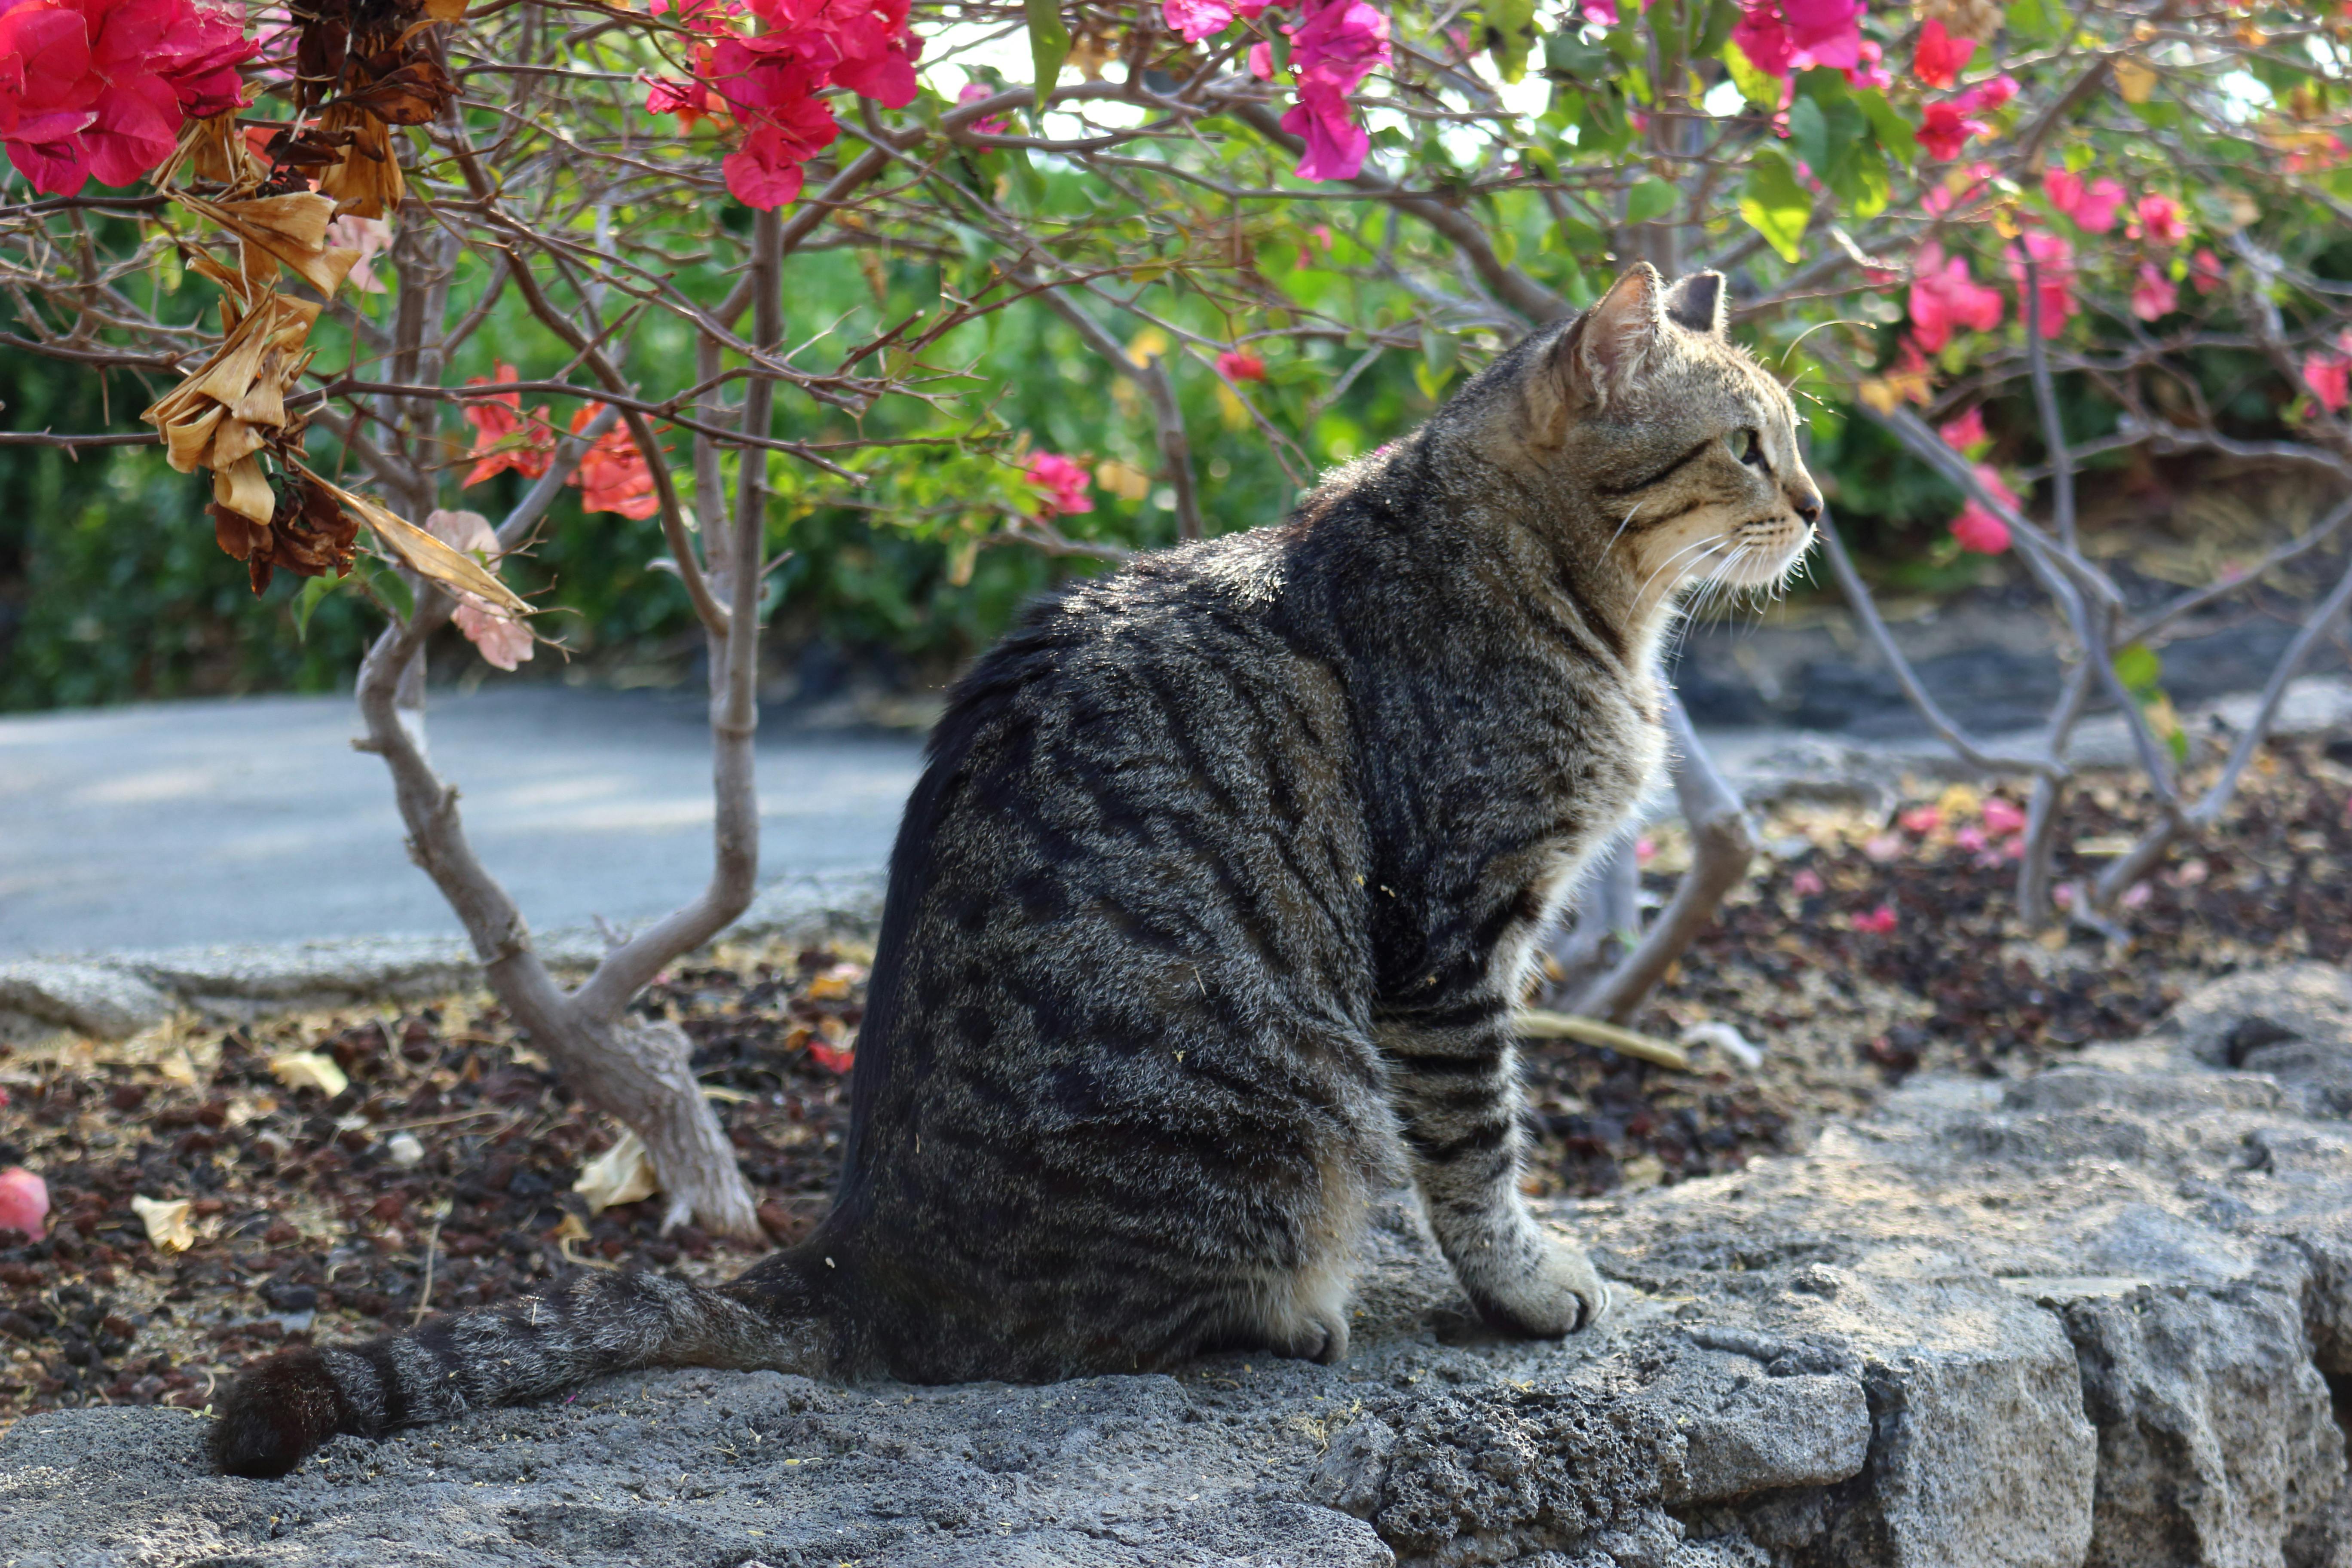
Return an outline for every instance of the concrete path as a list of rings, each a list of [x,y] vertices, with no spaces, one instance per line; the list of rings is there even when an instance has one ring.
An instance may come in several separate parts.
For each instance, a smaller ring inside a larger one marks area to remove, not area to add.
[[[455,921],[425,877],[407,861],[388,776],[380,761],[348,745],[358,726],[348,698],[333,697],[194,701],[0,719],[0,957],[391,933],[459,934]],[[460,787],[469,836],[538,930],[642,920],[676,906],[701,886],[710,862],[708,737],[699,703],[685,694],[593,692],[535,685],[433,700],[429,736],[436,764]],[[920,760],[918,738],[814,736],[773,730],[761,734],[762,879],[881,867]]]

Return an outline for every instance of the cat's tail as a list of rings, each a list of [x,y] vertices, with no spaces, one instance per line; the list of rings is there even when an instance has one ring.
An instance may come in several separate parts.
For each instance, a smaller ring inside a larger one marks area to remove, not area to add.
[[[542,1396],[605,1373],[658,1366],[761,1368],[815,1374],[833,1370],[835,1341],[797,1259],[788,1253],[770,1258],[742,1279],[710,1289],[648,1273],[586,1273],[534,1297],[428,1320],[414,1331],[352,1344],[282,1351],[244,1370],[223,1397],[210,1436],[213,1458],[224,1472],[251,1478],[281,1477],[334,1435],[375,1437],[398,1427],[449,1420],[470,1410]]]

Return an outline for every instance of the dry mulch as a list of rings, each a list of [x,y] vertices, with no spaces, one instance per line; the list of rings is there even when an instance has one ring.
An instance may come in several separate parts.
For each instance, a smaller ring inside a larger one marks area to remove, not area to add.
[[[0,1167],[22,1163],[46,1178],[53,1205],[47,1237],[0,1232],[0,1425],[31,1410],[99,1403],[203,1405],[239,1363],[286,1344],[362,1336],[519,1292],[574,1267],[636,1267],[723,1278],[753,1255],[690,1228],[663,1237],[658,1198],[591,1213],[572,1183],[616,1131],[582,1110],[492,1004],[474,996],[414,1010],[280,1019],[226,1030],[183,1020],[118,1047],[67,1039],[0,1056]],[[1798,1143],[1819,1118],[1865,1109],[1885,1086],[1922,1067],[2015,1076],[2095,1042],[2137,1036],[2196,982],[2263,961],[2352,955],[2352,735],[2276,742],[2265,751],[2218,833],[2173,855],[2113,934],[2085,925],[2030,936],[2009,913],[2015,868],[1971,795],[1921,785],[1897,813],[1795,806],[1770,814],[1759,869],[1637,1023],[1669,1038],[1701,1022],[1729,1023],[1767,1056],[1756,1070],[1712,1055],[1679,1074],[1586,1047],[1530,1047],[1531,1191],[1585,1194],[1722,1172]],[[845,1125],[846,1079],[871,951],[846,941],[810,952],[732,947],[663,978],[640,1005],[679,1020],[700,1047],[697,1062],[779,1241],[793,1239],[822,1214]],[[2153,807],[2119,775],[2087,779],[2063,824],[2063,875],[2084,877]],[[176,1253],[151,1245],[131,1199],[193,1199],[194,1244]],[[351,1086],[333,1099],[280,1082],[270,1058],[304,1048],[333,1057]],[[1661,832],[1648,889],[1667,894],[1680,846]]]

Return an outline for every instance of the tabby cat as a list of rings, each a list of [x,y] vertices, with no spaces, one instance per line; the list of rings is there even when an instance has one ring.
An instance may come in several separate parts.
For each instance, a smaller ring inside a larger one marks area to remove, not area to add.
[[[1352,1259],[1370,1202],[1407,1174],[1468,1300],[1503,1331],[1557,1337],[1593,1321],[1608,1293],[1582,1254],[1546,1236],[1523,1204],[1512,1016],[1538,935],[1661,764],[1657,647],[1689,583],[1776,584],[1806,549],[1819,508],[1782,388],[1726,335],[1722,279],[1704,272],[1668,287],[1640,264],[1590,310],[1518,343],[1411,436],[1332,474],[1285,523],[1153,555],[1040,605],[962,680],[935,733],[895,848],[836,1203],[812,1237],[714,1289],[653,1275],[588,1274],[537,1298],[430,1321],[413,1333],[274,1355],[236,1381],[213,1429],[218,1463],[241,1476],[282,1475],[333,1433],[372,1436],[635,1367],[692,1364],[911,1380],[1044,1379],[1163,1367],[1220,1346],[1333,1362],[1347,1352]]]

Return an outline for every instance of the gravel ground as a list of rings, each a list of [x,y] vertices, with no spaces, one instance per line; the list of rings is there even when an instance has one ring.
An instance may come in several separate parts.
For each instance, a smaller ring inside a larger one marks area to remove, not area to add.
[[[47,1181],[52,1207],[46,1237],[0,1234],[0,1421],[63,1405],[163,1403],[200,1408],[238,1363],[286,1343],[362,1335],[504,1296],[573,1267],[654,1267],[700,1279],[734,1273],[752,1254],[690,1230],[661,1237],[656,1201],[590,1211],[572,1184],[616,1131],[580,1110],[486,997],[456,997],[433,1006],[290,1017],[227,1031],[184,1018],[116,1047],[64,1039],[0,1056],[0,1166],[23,1163]],[[1581,1196],[1675,1183],[1801,1144],[1820,1118],[1859,1110],[1921,1067],[2017,1078],[2093,1043],[2136,1037],[2196,981],[2286,958],[2352,955],[2352,734],[2273,743],[2216,835],[2173,856],[2110,933],[2084,925],[2031,939],[2010,920],[2005,796],[1923,787],[1889,814],[1794,806],[1770,816],[1760,868],[1638,1023],[1670,1038],[1706,1022],[1728,1024],[1766,1053],[1759,1069],[1704,1050],[1688,1074],[1580,1047],[1530,1047],[1531,1192]],[[870,950],[846,938],[822,948],[734,947],[664,977],[641,1005],[678,1018],[702,1047],[698,1064],[779,1240],[802,1235],[822,1211],[835,1165]],[[2091,777],[2064,819],[2064,876],[2084,876],[2154,809],[2120,777]],[[189,1200],[190,1245],[172,1251],[151,1242],[132,1199]],[[350,1082],[339,1094],[288,1086],[271,1061],[300,1050],[331,1058]],[[1653,843],[1651,890],[1666,892],[1683,847],[1666,832]]]

